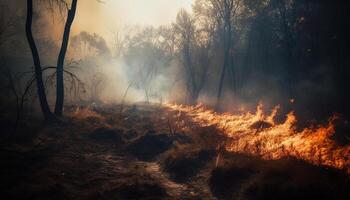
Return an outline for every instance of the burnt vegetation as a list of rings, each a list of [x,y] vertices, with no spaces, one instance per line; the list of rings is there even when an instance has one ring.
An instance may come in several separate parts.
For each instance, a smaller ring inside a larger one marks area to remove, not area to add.
[[[350,112],[349,95],[350,75],[348,54],[350,50],[349,3],[344,1],[288,0],[193,0],[191,9],[180,9],[171,23],[158,26],[130,26],[111,28],[108,36],[73,28],[81,5],[88,1],[67,0],[6,0],[0,4],[0,197],[7,199],[238,199],[242,200],[275,199],[350,199]],[[271,116],[264,115],[264,110],[270,110],[279,104],[280,111],[273,110]],[[255,114],[251,114],[260,101],[266,106],[259,106]],[[106,7],[110,1],[94,1]]]

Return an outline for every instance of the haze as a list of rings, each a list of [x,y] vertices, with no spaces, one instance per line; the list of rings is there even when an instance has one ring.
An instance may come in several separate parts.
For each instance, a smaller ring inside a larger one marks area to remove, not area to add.
[[[164,24],[168,24],[175,20],[178,10],[184,8],[190,11],[193,0],[106,0],[101,3],[95,0],[85,0],[79,2],[76,20],[73,28],[75,32],[85,31],[90,32],[94,32],[107,37],[111,30],[114,29],[129,25],[158,26]]]

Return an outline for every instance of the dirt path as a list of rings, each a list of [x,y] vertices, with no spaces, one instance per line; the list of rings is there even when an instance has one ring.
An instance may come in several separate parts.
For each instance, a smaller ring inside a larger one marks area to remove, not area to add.
[[[59,124],[44,127],[33,141],[19,156],[13,154],[8,164],[13,166],[6,169],[9,178],[14,183],[6,187],[6,195],[11,198],[51,199],[53,194],[57,199],[212,199],[207,184],[198,185],[198,180],[181,183],[175,182],[162,169],[159,156],[173,147],[173,138],[169,139],[171,143],[158,151],[157,146],[167,144],[168,138],[164,132],[168,130],[168,124],[165,117],[166,113],[155,108],[148,107],[135,110],[130,110],[122,115],[113,109],[101,110],[99,112],[81,111],[72,114],[72,118],[67,119]],[[157,138],[160,133],[163,139],[154,145],[150,144],[149,149],[157,151],[150,161],[143,161],[132,155],[128,147],[139,140],[149,142]],[[19,169],[22,171],[20,179],[12,180]],[[29,158],[24,160],[19,157],[23,156]],[[149,136],[150,141],[146,140]]]

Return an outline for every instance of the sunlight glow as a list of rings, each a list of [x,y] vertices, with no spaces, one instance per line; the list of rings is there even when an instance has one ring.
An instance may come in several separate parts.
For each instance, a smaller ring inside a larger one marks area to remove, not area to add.
[[[190,10],[194,0],[105,0],[104,3],[99,3],[95,0],[87,0],[83,1],[80,1],[78,8],[77,15],[74,27],[74,32],[86,31],[98,33],[105,36],[112,29],[118,27],[122,27],[126,25],[147,25],[158,26],[164,24],[168,24],[175,20],[178,10],[184,8]]]

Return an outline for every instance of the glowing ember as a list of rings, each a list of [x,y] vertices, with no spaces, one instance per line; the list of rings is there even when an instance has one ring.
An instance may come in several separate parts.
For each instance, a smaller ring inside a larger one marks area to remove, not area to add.
[[[315,127],[306,128],[301,131],[297,131],[294,125],[296,121],[296,117],[293,112],[289,113],[285,121],[280,124],[276,123],[274,119],[279,108],[278,106],[273,109],[271,115],[265,115],[262,110],[262,104],[259,105],[255,114],[251,113],[234,114],[226,113],[220,114],[208,109],[201,105],[194,106],[194,107],[181,105],[167,104],[168,108],[182,112],[193,118],[194,121],[204,127],[215,125],[221,131],[228,136],[229,139],[225,145],[228,151],[243,153],[260,156],[264,159],[278,159],[290,156],[298,158],[314,164],[328,166],[344,170],[350,173],[350,145],[346,146],[339,146],[330,138],[335,132],[333,121],[337,118],[335,117],[330,118],[328,124]]]

